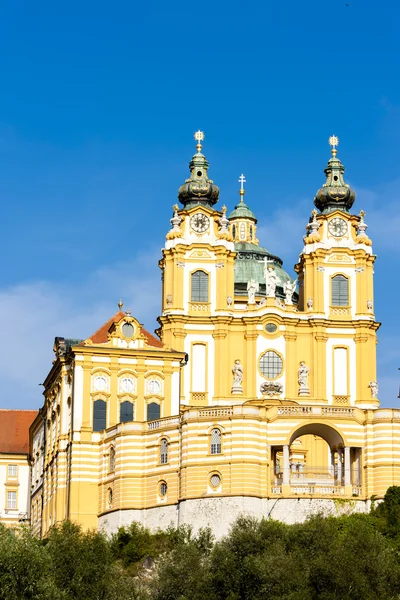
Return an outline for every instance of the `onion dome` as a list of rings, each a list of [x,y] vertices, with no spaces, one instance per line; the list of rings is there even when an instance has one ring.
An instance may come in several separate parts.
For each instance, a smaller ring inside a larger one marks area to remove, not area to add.
[[[340,140],[335,136],[329,137],[329,143],[332,147],[332,158],[328,161],[328,165],[324,171],[327,178],[326,182],[318,191],[315,197],[314,202],[315,206],[323,213],[328,213],[339,209],[348,213],[354,202],[355,198],[355,192],[351,189],[349,185],[344,182],[343,174],[345,170],[343,165],[336,155],[337,151],[336,147]]]
[[[206,158],[201,152],[202,146],[200,142],[204,139],[204,133],[198,130],[194,135],[197,142],[197,152],[192,158],[189,164],[191,175],[179,189],[178,194],[178,199],[185,208],[189,208],[196,205],[201,205],[211,207],[218,202],[219,194],[219,189],[212,180],[208,178],[208,172],[209,164]]]

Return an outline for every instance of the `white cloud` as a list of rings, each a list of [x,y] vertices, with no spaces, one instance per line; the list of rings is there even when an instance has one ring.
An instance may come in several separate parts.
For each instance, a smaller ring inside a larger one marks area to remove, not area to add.
[[[1,407],[26,408],[38,407],[42,403],[40,383],[44,380],[51,366],[53,341],[56,336],[79,338],[87,338],[116,312],[119,299],[123,299],[125,309],[130,308],[133,315],[151,331],[156,327],[155,317],[159,314],[161,299],[160,272],[156,263],[161,254],[153,247],[136,256],[133,260],[103,267],[90,274],[82,284],[53,283],[48,281],[25,283],[0,290],[0,314],[4,315],[2,326],[3,344],[0,348],[0,376],[2,383]]]

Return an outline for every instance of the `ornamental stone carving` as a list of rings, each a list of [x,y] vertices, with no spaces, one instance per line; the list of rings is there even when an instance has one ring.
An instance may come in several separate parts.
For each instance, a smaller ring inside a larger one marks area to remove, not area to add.
[[[296,281],[292,282],[288,281],[286,281],[284,285],[285,301],[284,301],[286,305],[292,305],[293,303],[292,298],[295,291],[296,285]]]
[[[299,396],[309,396],[310,392],[308,383],[308,379],[310,368],[306,365],[304,361],[301,361],[298,371],[298,382],[299,388],[298,392]]]
[[[313,308],[313,298],[311,297],[309,297],[307,301],[307,306],[311,311]]]
[[[370,381],[368,386],[371,390],[371,392],[372,398],[377,399],[378,397],[379,388],[378,383],[376,380],[372,380],[374,381]]]
[[[264,395],[271,396],[278,395],[282,394],[283,390],[283,387],[281,383],[274,381],[269,381],[262,383],[260,387],[260,392]]]
[[[247,286],[248,298],[248,304],[251,305],[256,303],[255,296],[256,294],[259,290],[259,283],[252,279],[248,282]]]
[[[266,258],[264,261],[264,274],[266,285],[266,297],[275,298],[276,292],[276,288],[279,280],[275,272],[274,267],[268,265]]]
[[[233,383],[231,391],[232,394],[242,394],[243,392],[242,381],[243,383],[243,367],[241,364],[239,359],[236,359],[232,368],[233,379]]]
[[[172,299],[173,301],[172,293],[171,295],[170,293],[166,295],[166,306],[169,307],[172,305]]]

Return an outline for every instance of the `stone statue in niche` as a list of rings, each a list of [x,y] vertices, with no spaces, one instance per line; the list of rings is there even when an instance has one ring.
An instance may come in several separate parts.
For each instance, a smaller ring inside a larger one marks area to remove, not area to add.
[[[269,267],[266,259],[264,259],[264,273],[266,285],[266,297],[274,298],[276,293],[276,289],[278,282],[278,278],[273,267],[270,265]]]
[[[242,394],[243,392],[242,381],[243,383],[243,367],[239,359],[236,359],[232,368],[233,379],[233,383],[231,391],[232,394]]]
[[[285,304],[287,305],[291,305],[293,304],[292,299],[296,286],[296,281],[292,282],[288,281],[286,281],[284,285],[285,300]]]
[[[247,286],[248,298],[248,303],[249,305],[254,304],[256,303],[255,296],[256,294],[259,290],[259,283],[252,279],[248,282]]]
[[[372,398],[378,399],[378,393],[379,389],[378,382],[375,380],[371,381],[370,381],[368,386],[371,390],[371,392]]]
[[[299,388],[298,392],[299,396],[306,396],[310,395],[309,385],[308,384],[308,380],[310,369],[305,363],[304,361],[301,361],[298,371],[298,382]]]

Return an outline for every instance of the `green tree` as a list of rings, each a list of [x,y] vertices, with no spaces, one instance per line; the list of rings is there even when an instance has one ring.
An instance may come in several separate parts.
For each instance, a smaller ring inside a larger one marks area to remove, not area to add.
[[[58,590],[53,576],[50,557],[46,553],[40,541],[33,537],[28,529],[21,529],[17,531],[0,525],[0,600],[62,600],[66,597],[63,592]]]

